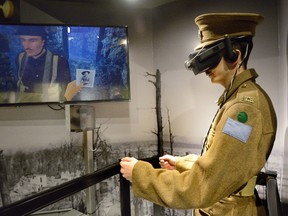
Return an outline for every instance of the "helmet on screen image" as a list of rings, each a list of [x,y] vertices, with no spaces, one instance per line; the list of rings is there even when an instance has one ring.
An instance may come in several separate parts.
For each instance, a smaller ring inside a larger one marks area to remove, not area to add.
[[[19,27],[17,31],[17,35],[21,35],[34,36],[40,36],[43,38],[41,39],[46,39],[47,35],[47,34],[46,30],[44,26],[32,25],[22,25],[24,26],[19,26]]]

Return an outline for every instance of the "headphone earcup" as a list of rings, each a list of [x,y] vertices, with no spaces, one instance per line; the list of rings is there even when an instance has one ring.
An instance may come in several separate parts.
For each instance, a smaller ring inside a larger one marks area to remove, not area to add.
[[[224,56],[225,60],[229,62],[229,63],[233,63],[237,60],[238,56],[238,53],[234,50],[231,51],[227,53],[229,54]]]
[[[224,40],[226,48],[225,47],[225,52],[224,56],[225,60],[229,62],[229,63],[233,63],[237,60],[238,56],[237,52],[232,48],[232,43],[230,38],[229,37],[225,37]]]

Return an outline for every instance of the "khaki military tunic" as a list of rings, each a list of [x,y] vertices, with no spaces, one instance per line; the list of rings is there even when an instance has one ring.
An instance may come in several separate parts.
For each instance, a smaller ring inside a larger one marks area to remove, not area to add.
[[[176,170],[155,169],[148,163],[139,161],[135,164],[132,175],[132,185],[135,195],[146,199],[163,206],[178,209],[195,209],[195,215],[206,215],[253,216],[258,214],[255,202],[255,196],[253,194],[241,194],[241,189],[243,189],[249,180],[258,174],[265,164],[271,151],[275,137],[276,131],[276,116],[270,99],[260,86],[255,83],[256,76],[258,76],[254,69],[249,69],[236,76],[232,87],[227,94],[223,94],[219,100],[220,107],[214,119],[208,134],[204,154],[196,159],[194,155],[177,158],[176,163]]]

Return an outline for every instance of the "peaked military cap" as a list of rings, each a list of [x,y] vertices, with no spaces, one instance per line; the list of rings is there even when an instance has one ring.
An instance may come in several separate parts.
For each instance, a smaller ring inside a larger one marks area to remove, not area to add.
[[[260,14],[252,13],[206,13],[208,14],[203,14],[195,18],[195,22],[199,28],[199,32],[200,44],[196,46],[195,50],[203,47],[208,46],[222,39],[226,36],[232,37],[249,36],[255,36],[255,30],[256,26],[264,19]]]

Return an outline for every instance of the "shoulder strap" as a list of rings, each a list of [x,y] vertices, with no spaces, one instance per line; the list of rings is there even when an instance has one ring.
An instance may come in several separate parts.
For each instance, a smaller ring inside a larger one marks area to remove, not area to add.
[[[53,60],[52,69],[51,84],[54,83],[57,77],[58,68],[58,64],[59,56],[57,55],[53,55]]]

